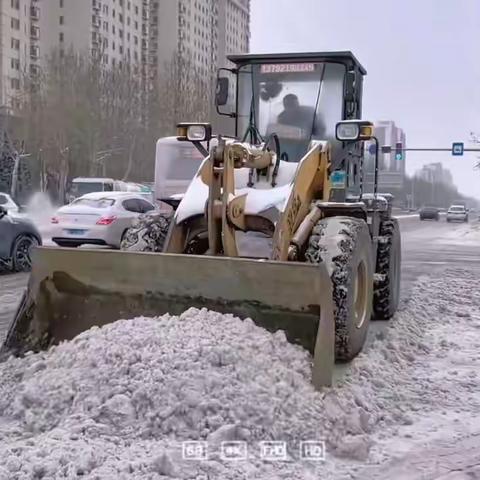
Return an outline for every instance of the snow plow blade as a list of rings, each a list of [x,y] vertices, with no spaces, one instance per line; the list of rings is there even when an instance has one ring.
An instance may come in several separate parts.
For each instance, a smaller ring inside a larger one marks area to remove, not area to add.
[[[167,313],[178,315],[190,307],[205,308],[223,313],[231,313],[243,318],[250,317],[258,325],[272,331],[283,330],[290,342],[300,344],[313,355],[313,383],[317,386],[330,385],[334,358],[335,339],[331,281],[323,264],[316,265],[237,258],[92,250],[79,250],[42,247],[33,252],[32,270],[27,291],[20,305],[4,346],[10,353],[21,354],[29,350],[39,351],[63,340],[69,340],[88,328],[138,316],[157,316]]]

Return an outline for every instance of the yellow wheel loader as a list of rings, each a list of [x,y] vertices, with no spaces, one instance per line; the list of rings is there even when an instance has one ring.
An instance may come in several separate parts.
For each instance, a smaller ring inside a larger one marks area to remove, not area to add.
[[[217,78],[216,109],[235,123],[235,136],[213,136],[209,123],[179,123],[177,141],[190,142],[205,156],[183,197],[172,203],[175,213],[147,215],[124,236],[123,251],[77,250],[58,248],[38,248],[33,254],[33,266],[29,285],[4,347],[20,354],[28,349],[41,349],[74,336],[88,328],[139,315],[154,316],[166,313],[177,314],[194,305],[249,318],[271,331],[283,330],[289,340],[311,351],[315,386],[329,385],[334,361],[349,361],[362,350],[371,317],[390,318],[397,308],[400,278],[400,239],[397,221],[391,218],[391,196],[379,195],[375,192],[363,192],[363,142],[375,139],[372,123],[361,120],[362,86],[365,71],[350,51],[319,53],[229,56],[234,68],[220,70]]]

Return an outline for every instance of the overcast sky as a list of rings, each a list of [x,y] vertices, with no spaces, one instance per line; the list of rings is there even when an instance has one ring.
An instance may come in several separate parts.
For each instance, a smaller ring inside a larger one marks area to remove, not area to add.
[[[252,0],[251,52],[351,50],[367,70],[363,107],[363,118],[370,120],[393,120],[406,131],[408,147],[450,147],[453,141],[464,141],[467,147],[470,131],[480,132],[480,0],[369,0],[365,2],[357,0]],[[480,198],[480,171],[472,169],[477,157],[471,152],[462,157],[453,157],[447,153],[416,153],[408,152],[407,171],[411,174],[425,163],[440,161],[451,170],[457,185],[462,192]]]

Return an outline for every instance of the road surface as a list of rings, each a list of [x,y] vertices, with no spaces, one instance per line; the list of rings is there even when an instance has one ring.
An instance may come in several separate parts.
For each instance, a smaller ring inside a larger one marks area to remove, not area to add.
[[[454,266],[475,269],[480,268],[479,245],[472,241],[463,241],[461,235],[466,229],[466,225],[457,223],[447,223],[443,217],[440,222],[430,221],[419,221],[417,216],[401,219],[402,243],[402,295],[404,299],[408,298],[408,294],[413,281],[421,275],[437,275],[446,268]],[[477,227],[479,220],[475,216],[469,226]]]

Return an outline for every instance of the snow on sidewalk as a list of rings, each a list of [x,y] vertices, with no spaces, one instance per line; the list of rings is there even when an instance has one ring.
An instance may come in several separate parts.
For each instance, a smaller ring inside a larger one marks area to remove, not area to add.
[[[418,313],[418,319],[423,331],[424,354],[417,355],[408,368],[409,379],[406,385],[399,381],[395,394],[398,404],[407,414],[407,421],[389,425],[374,435],[375,446],[371,451],[369,460],[373,465],[359,471],[358,478],[408,480],[458,480],[480,478],[480,418],[477,414],[480,410],[480,298],[477,294],[480,288],[480,276],[478,271],[459,270],[448,270],[441,278],[423,280],[419,291],[413,297],[414,309],[423,306],[423,313]],[[413,306],[407,304],[406,311]]]
[[[387,332],[380,334],[368,351],[357,357],[338,386],[316,393],[310,385],[309,356],[300,347],[288,344],[282,332],[272,334],[236,317],[192,309],[179,317],[139,318],[91,330],[47,352],[10,360],[0,365],[0,479],[60,478],[133,479],[272,479],[421,478],[422,464],[429,461],[415,452],[434,448],[440,442],[444,448],[480,431],[472,418],[480,408],[479,378],[480,350],[480,299],[471,294],[480,290],[480,278],[467,271],[449,270],[440,279],[421,279],[408,303],[391,323]],[[323,439],[327,442],[327,461],[319,463],[299,459],[299,441]],[[260,458],[259,441],[281,440],[289,444],[287,461],[270,462]],[[209,458],[205,462],[182,459],[182,441],[208,440]],[[222,441],[247,441],[249,457],[246,461],[228,461],[220,456]],[[455,469],[463,468],[457,457]]]

